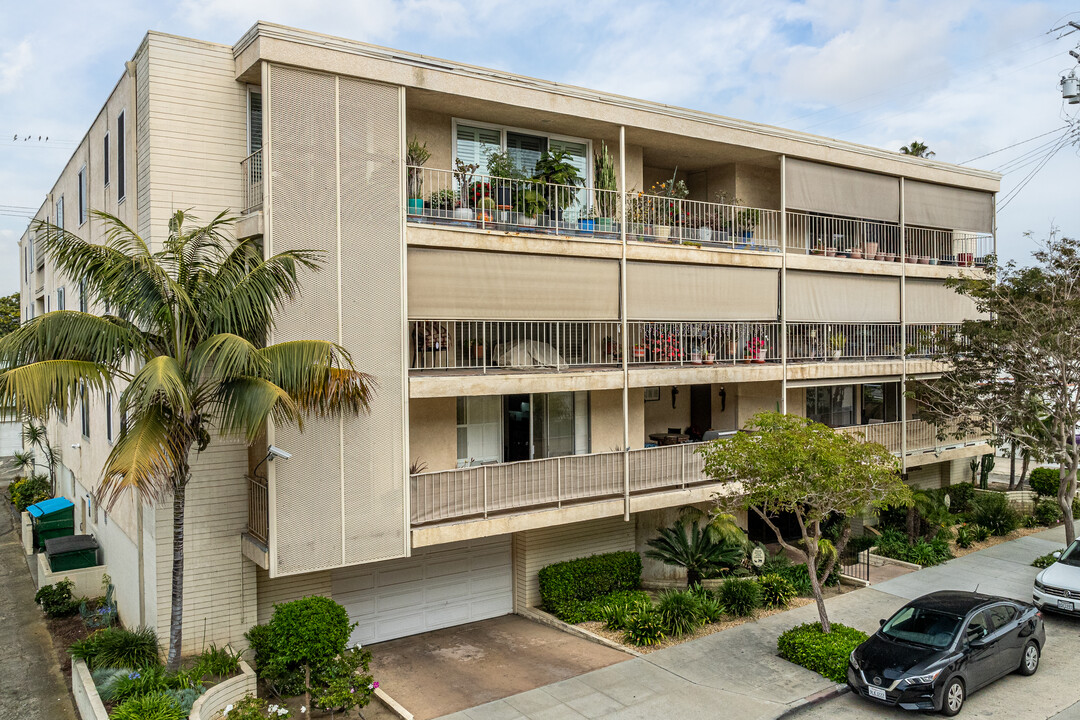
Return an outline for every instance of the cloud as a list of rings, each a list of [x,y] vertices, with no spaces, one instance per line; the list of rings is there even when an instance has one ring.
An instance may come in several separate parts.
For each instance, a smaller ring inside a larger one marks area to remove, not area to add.
[[[20,88],[26,71],[32,63],[33,55],[29,39],[25,39],[16,45],[3,52],[0,56],[0,95],[8,94]]]

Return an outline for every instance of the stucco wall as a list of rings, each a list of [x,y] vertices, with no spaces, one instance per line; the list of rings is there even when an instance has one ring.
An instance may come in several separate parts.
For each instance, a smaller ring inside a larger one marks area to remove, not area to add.
[[[738,409],[739,427],[742,428],[753,415],[763,411],[775,411],[779,402],[780,392],[780,382],[763,382],[761,383],[743,383],[738,386],[739,396]]]
[[[452,469],[456,467],[457,453],[456,397],[443,397],[441,398],[422,398],[412,399],[409,404],[410,442],[410,463],[419,461],[425,463],[427,471],[432,471]]]

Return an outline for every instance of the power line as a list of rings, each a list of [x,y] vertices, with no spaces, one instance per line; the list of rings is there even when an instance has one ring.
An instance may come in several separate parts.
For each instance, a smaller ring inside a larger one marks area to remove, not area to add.
[[[1058,143],[1061,139],[1075,135],[1075,132],[1070,132],[1041,144],[1030,150],[1022,154],[1004,162],[991,170],[995,172],[1011,172],[1026,165],[1030,161],[1039,157],[1041,153]]]
[[[1055,129],[1018,142],[962,162],[957,164],[963,165],[1004,151],[1027,143],[1039,138],[1068,129],[1070,125],[1066,125]]]
[[[1023,179],[1017,187],[1010,191],[997,207],[999,213],[1004,210],[1046,165],[1057,153],[1063,147],[1067,144],[1071,136],[1073,135],[1069,134],[1062,137],[1050,151],[1048,151],[1039,164]]]

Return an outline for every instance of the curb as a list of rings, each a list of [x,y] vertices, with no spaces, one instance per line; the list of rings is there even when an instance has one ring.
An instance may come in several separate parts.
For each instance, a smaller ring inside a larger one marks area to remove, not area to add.
[[[833,687],[817,692],[795,701],[789,704],[789,709],[778,716],[777,720],[793,717],[804,710],[827,702],[849,692],[850,688],[845,684],[835,684]]]
[[[567,623],[543,611],[533,608],[523,608],[515,613],[524,618],[549,626],[578,637],[636,657],[643,657],[643,654],[633,649],[618,644],[606,638],[579,627]]]

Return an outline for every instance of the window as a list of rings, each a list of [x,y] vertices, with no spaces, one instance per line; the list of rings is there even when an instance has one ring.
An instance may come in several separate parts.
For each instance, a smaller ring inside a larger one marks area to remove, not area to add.
[[[60,229],[64,229],[65,225],[64,210],[64,199],[62,195],[56,200],[56,224]]]
[[[24,268],[25,282],[29,285],[29,271],[31,262],[29,253],[30,247],[30,241],[24,247]]]
[[[65,289],[66,288],[62,287],[57,289],[56,293],[57,297],[57,310],[62,311],[66,309],[66,304]]]
[[[502,135],[501,130],[458,125],[456,133],[455,158],[465,163],[479,165],[478,174],[487,174],[487,154],[492,151],[499,151],[502,146]]]
[[[107,391],[106,394],[105,406],[106,418],[106,430],[108,442],[113,442],[113,397],[111,391]]]
[[[86,220],[86,169],[85,165],[79,170],[77,179],[78,185],[78,224],[81,226]]]
[[[533,458],[545,458],[588,453],[588,404],[586,392],[559,392],[532,395],[533,413]]]
[[[501,396],[457,397],[457,441],[458,467],[464,467],[502,462],[502,441],[503,405]]]
[[[807,418],[835,428],[854,425],[854,386],[850,385],[807,388]]]
[[[506,150],[525,174],[531,176],[542,153],[546,151],[554,152],[563,151],[569,155],[568,161],[576,167],[586,186],[590,183],[591,169],[589,143],[581,139],[555,137],[543,133],[459,123],[455,122],[454,130],[455,142],[455,159],[479,165],[478,174],[487,174],[487,154],[492,151]]]
[[[998,605],[990,607],[988,612],[995,629],[1000,629],[1012,622],[1017,614],[1016,608],[1010,605]]]
[[[88,294],[86,281],[84,279],[79,281],[79,312],[88,313]]]
[[[81,400],[80,405],[81,417],[82,435],[88,439],[90,436],[90,418],[89,399],[87,387],[84,382],[80,388]]]
[[[261,92],[254,90],[249,90],[248,99],[248,154],[254,153],[262,148],[262,103]]]
[[[125,112],[121,112],[117,118],[117,184],[117,198],[118,202],[123,201],[126,196],[126,162],[125,151],[126,147],[125,128]]]
[[[110,137],[108,132],[106,132],[103,138],[103,165],[104,169],[103,174],[103,183],[104,187],[108,187],[110,183]]]
[[[899,383],[875,383],[862,385],[862,424],[869,424],[895,422],[899,420]]]

